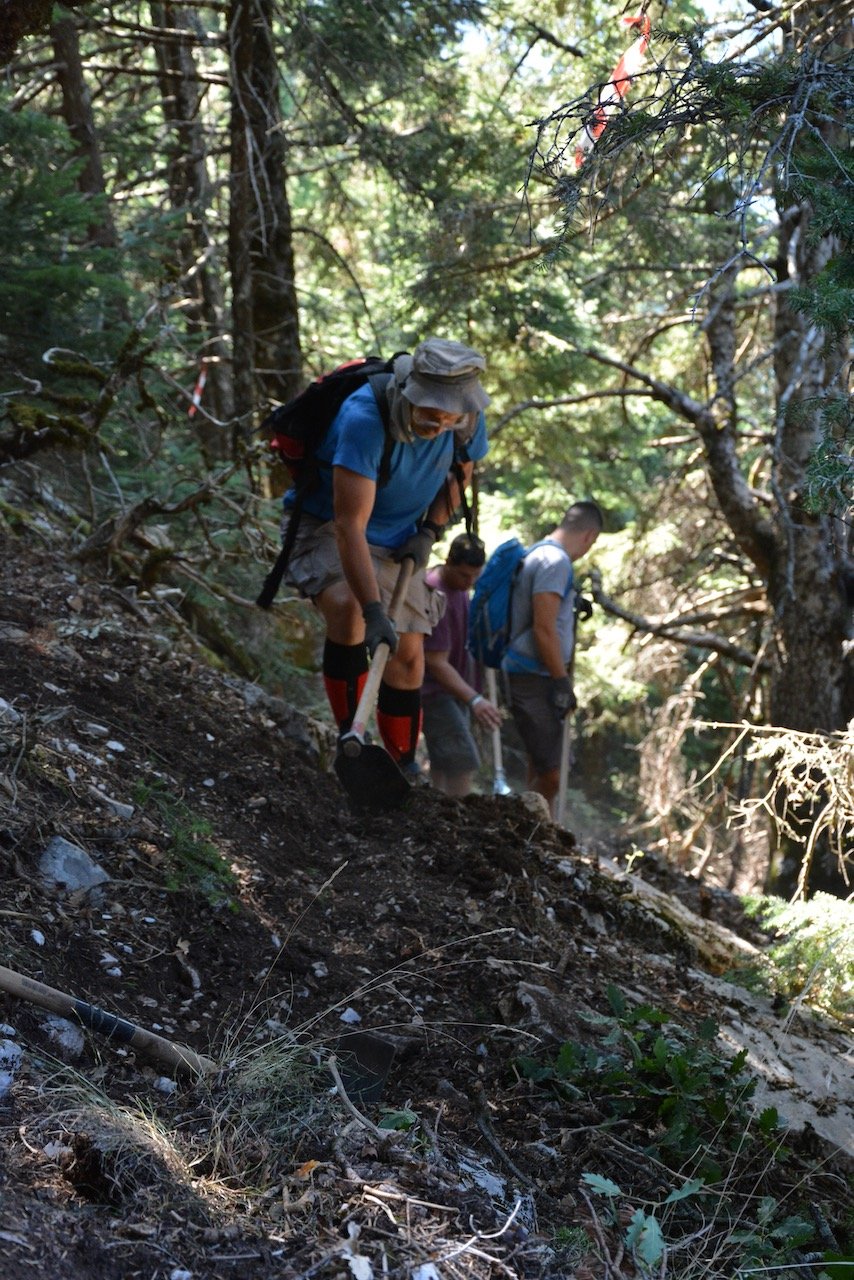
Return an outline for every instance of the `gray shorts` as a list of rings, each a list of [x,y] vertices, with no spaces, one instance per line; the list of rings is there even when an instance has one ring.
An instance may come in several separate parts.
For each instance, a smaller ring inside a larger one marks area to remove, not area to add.
[[[431,766],[440,772],[452,775],[474,772],[480,767],[480,755],[470,728],[470,712],[450,693],[436,693],[423,700],[423,731]]]
[[[535,772],[541,774],[559,769],[565,723],[557,717],[549,695],[550,681],[547,676],[524,674],[507,674],[505,677],[509,693],[509,705],[515,724]]]
[[[344,580],[332,521],[323,521],[307,513],[303,513],[284,579],[286,583],[299,591],[301,595],[313,600],[326,588]],[[422,570],[413,574],[397,626],[397,631],[429,634],[443,615],[445,607],[445,596],[427,585]],[[387,610],[401,566],[392,559],[390,549],[371,545],[369,547],[383,606]],[[286,512],[282,522],[282,535],[287,528],[289,516]]]

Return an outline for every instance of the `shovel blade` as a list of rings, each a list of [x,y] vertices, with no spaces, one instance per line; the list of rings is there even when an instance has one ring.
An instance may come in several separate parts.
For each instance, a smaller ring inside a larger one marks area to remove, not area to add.
[[[377,744],[362,744],[357,752],[352,755],[340,749],[334,763],[335,773],[355,807],[373,809],[392,809],[400,806],[411,793],[410,785],[390,755]],[[347,745],[352,752],[353,744],[351,739]]]

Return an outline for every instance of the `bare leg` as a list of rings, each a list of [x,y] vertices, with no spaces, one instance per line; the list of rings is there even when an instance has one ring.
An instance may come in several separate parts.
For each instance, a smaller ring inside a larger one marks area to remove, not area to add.
[[[530,789],[543,796],[549,806],[553,818],[556,813],[556,800],[559,787],[559,769],[554,769],[541,773],[537,773],[529,765],[528,774],[528,784]]]
[[[458,774],[450,774],[436,770],[431,767],[430,778],[434,788],[451,797],[460,798],[469,794],[472,790],[474,777],[473,773],[469,772]]]

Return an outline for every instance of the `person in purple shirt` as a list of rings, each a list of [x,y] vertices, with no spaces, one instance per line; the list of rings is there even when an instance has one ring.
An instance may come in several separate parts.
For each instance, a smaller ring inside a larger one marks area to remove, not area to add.
[[[457,536],[450,545],[446,563],[427,572],[426,583],[442,592],[447,601],[444,615],[424,642],[426,676],[422,687],[423,731],[430,762],[430,781],[434,787],[450,796],[461,797],[471,792],[475,774],[480,764],[480,756],[472,731],[472,721],[491,731],[501,725],[501,716],[497,707],[482,694],[476,666],[467,648],[470,591],[479,577],[486,559],[484,545],[478,537],[465,533]]]
[[[421,727],[421,687],[424,670],[423,640],[441,617],[443,598],[425,583],[424,574],[432,547],[457,509],[475,464],[488,450],[483,410],[490,401],[479,380],[486,363],[481,353],[453,340],[428,338],[411,353],[397,356],[387,389],[389,430],[393,443],[387,484],[378,483],[387,437],[373,388],[366,384],[345,400],[316,454],[321,465],[319,487],[306,500],[285,580],[316,604],[326,628],[322,673],[329,701],[341,734],[349,730],[375,649],[383,641],[392,649],[377,697],[377,725],[384,747],[405,773],[418,774],[415,754]],[[402,561],[411,556],[416,566],[396,630],[386,613]],[[285,495],[283,534],[293,500],[293,492]]]

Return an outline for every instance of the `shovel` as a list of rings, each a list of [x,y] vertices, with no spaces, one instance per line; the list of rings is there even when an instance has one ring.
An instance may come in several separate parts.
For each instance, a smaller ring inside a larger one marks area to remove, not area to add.
[[[511,789],[507,783],[503,765],[501,734],[500,726],[492,730],[492,737],[494,769],[493,794],[498,795],[506,795],[511,793]],[[494,668],[485,668],[487,691],[487,695],[493,704],[497,706],[497,682]]]
[[[385,749],[366,740],[366,727],[377,701],[381,680],[391,651],[388,644],[380,643],[376,648],[368,675],[350,730],[341,738],[334,766],[339,780],[351,799],[360,807],[375,808],[393,808],[412,792],[410,784]],[[402,562],[388,611],[390,619],[395,626],[414,570],[414,560],[408,557]]]
[[[556,823],[560,826],[564,825],[566,814],[566,797],[571,741],[571,726],[570,713],[567,713],[563,723],[563,731],[559,772],[559,784],[556,817]]]

